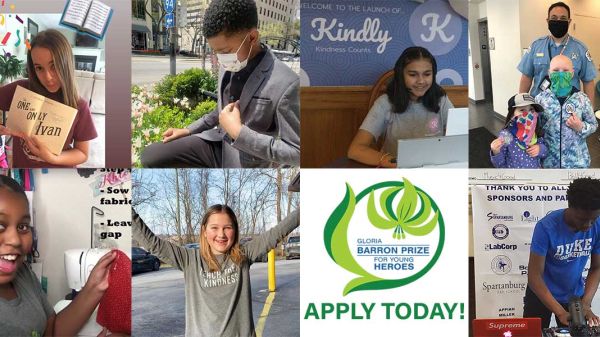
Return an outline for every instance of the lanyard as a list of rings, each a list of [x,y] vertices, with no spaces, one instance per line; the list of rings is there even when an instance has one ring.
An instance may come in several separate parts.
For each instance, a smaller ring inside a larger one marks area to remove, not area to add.
[[[552,59],[551,52],[551,47],[550,47],[553,42],[554,44],[554,42],[550,36],[549,38],[551,43],[547,45],[548,49],[548,56],[550,61]],[[568,34],[567,39],[562,49],[559,54],[560,55],[562,55],[568,44],[570,40],[570,34],[569,36]]]

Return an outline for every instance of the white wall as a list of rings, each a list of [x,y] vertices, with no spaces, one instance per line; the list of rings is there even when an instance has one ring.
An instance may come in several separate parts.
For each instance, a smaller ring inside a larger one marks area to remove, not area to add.
[[[470,53],[469,54],[469,98],[476,101],[484,99],[483,78],[481,64],[480,42],[478,32],[478,19],[482,18],[479,11],[480,5],[469,3],[469,16],[468,20],[469,32],[469,38],[468,40]],[[475,63],[479,65],[478,69],[474,68]]]
[[[69,292],[64,267],[64,251],[70,249],[83,249],[90,248],[90,225],[91,206],[97,206],[105,212],[105,217],[95,216],[93,222],[97,224],[107,219],[127,221],[131,220],[131,205],[100,205],[100,197],[110,197],[106,194],[94,196],[94,190],[93,186],[97,178],[104,174],[97,170],[88,178],[80,177],[75,169],[53,169],[44,174],[39,170],[34,170],[35,191],[34,196],[34,224],[37,230],[39,241],[38,248],[43,264],[43,274],[48,280],[48,298],[52,306]],[[114,248],[118,248],[130,255],[131,245],[131,227],[119,227],[118,230],[124,235],[117,240],[108,239],[101,243]],[[122,187],[131,189],[130,180]]]
[[[493,105],[494,111],[504,116],[506,115],[506,104],[508,99],[512,96],[517,93],[520,79],[520,72],[516,69],[521,57],[520,32],[519,9],[520,0],[489,0],[485,3],[487,6],[486,13],[487,11],[489,38],[495,38],[495,49],[490,51],[490,58],[492,82],[493,94]]]
[[[14,46],[16,30],[15,25],[19,25],[18,29],[27,30],[28,17],[38,25],[38,31],[41,31],[49,29],[57,29],[65,36],[72,46],[75,46],[76,31],[59,25],[61,14],[16,14],[23,20],[24,24],[21,26],[18,21],[15,20],[15,16],[9,18],[5,15],[8,24],[0,27],[0,38],[4,36],[4,27],[9,26],[8,30],[13,34],[10,38],[9,43],[5,46],[0,47],[0,52],[3,50],[17,56],[21,60],[26,61],[27,57],[27,49],[24,41],[17,47]],[[98,49],[100,49],[100,57],[97,63],[97,69],[104,69],[105,65],[105,41],[103,40],[98,43]],[[88,50],[93,48],[84,48]],[[23,34],[21,31],[21,38]]]

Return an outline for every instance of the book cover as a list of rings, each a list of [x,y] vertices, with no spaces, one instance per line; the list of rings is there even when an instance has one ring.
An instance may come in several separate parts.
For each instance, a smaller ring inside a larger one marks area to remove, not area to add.
[[[7,127],[16,132],[22,133],[25,136],[36,136],[47,146],[50,151],[56,155],[60,155],[64,146],[65,142],[77,113],[77,109],[71,107],[45,97],[23,87],[17,86],[7,118]]]

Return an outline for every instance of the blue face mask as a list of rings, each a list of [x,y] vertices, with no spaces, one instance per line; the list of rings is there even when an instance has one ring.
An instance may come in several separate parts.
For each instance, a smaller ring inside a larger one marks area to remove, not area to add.
[[[570,72],[557,71],[559,72],[555,72],[551,73],[550,72],[551,90],[557,97],[566,97],[570,93],[571,89],[571,81],[573,76],[574,75]]]

